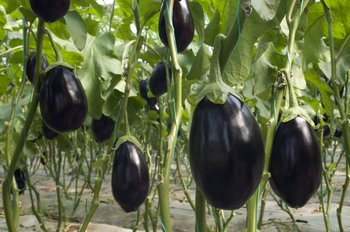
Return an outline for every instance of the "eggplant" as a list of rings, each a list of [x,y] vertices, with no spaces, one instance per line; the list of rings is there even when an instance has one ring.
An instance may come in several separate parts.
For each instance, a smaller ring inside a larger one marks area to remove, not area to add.
[[[30,0],[30,4],[33,11],[37,16],[41,18],[46,22],[51,23],[56,21],[63,17],[67,12],[68,12],[70,4],[70,0]]]
[[[125,212],[132,212],[137,210],[140,205],[144,202],[147,197],[149,190],[149,175],[148,168],[145,157],[137,146],[133,142],[126,141],[121,144],[116,150],[113,165],[111,186],[112,184],[112,193],[114,198]]]
[[[189,45],[193,39],[194,35],[194,25],[192,16],[191,12],[189,8],[188,0],[174,0],[173,13],[173,17],[172,21],[174,29],[174,33],[176,42],[177,50],[179,52],[183,52]],[[165,8],[166,10],[166,5],[164,0],[160,12],[160,16],[158,26],[159,35],[162,42],[168,48],[168,41],[164,16]]]
[[[102,115],[100,119],[95,119],[92,121],[91,128],[93,136],[96,142],[99,143],[103,142],[111,138],[113,132],[115,127],[115,123],[113,119],[105,115]]]
[[[26,66],[26,74],[29,81],[33,84],[34,80],[35,71],[36,65],[36,52],[34,51],[35,52],[31,52],[28,58]],[[42,54],[42,66],[41,68],[43,72],[48,66],[49,65],[45,54]]]
[[[156,66],[153,71],[149,80],[149,88],[151,92],[154,96],[158,97],[162,95],[167,92],[167,83],[166,68],[164,62],[158,62],[156,65]],[[169,77],[171,77],[171,71],[169,67]]]
[[[271,176],[269,182],[272,189],[288,206],[295,208],[299,208],[305,205],[308,201],[316,192],[321,182],[322,168],[320,148],[314,131],[307,121],[303,118],[298,116],[287,122],[283,122],[278,125],[274,139],[269,168]]]
[[[43,121],[50,129],[60,133],[73,131],[82,126],[88,111],[88,107],[85,92],[79,80],[76,76],[73,70],[64,66],[60,65],[53,68],[47,72],[44,78],[40,95],[40,108]]]
[[[190,134],[189,149],[189,159],[193,177],[199,189],[203,195],[211,205],[217,208],[228,210],[237,209],[244,205],[257,188],[263,173],[264,161],[264,148],[259,126],[246,104],[242,102],[233,95],[229,95],[224,104],[215,104],[205,97],[199,103],[196,107],[193,116]]]

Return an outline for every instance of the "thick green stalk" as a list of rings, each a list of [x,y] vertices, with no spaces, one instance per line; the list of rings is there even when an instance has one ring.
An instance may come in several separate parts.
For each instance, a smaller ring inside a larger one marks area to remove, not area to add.
[[[256,232],[257,230],[257,204],[259,197],[258,191],[255,191],[255,192],[249,200],[247,204],[247,232]]]
[[[196,187],[196,193],[195,197],[196,211],[195,209],[196,217],[196,232],[205,232],[207,231],[206,216],[206,203],[205,199],[200,191],[198,187]]]
[[[170,169],[171,163],[175,148],[177,136],[181,120],[182,112],[182,71],[177,59],[177,52],[174,34],[174,29],[172,25],[172,12],[174,0],[168,0],[168,6],[169,6],[165,12],[166,29],[169,47],[170,50],[172,63],[174,67],[175,93],[176,93],[175,100],[175,118],[172,122],[170,132],[167,139],[168,143],[167,154],[166,154],[162,169],[162,180],[158,187],[161,221],[164,231],[168,232],[172,231],[171,217],[170,213],[169,190],[169,183]]]
[[[270,176],[269,169],[269,165],[271,154],[273,143],[274,136],[275,132],[275,129],[277,125],[277,120],[279,113],[283,97],[283,90],[278,90],[276,94],[277,94],[276,100],[277,101],[272,103],[271,109],[275,109],[271,112],[271,116],[267,123],[267,130],[265,138],[265,145],[264,158],[265,156],[264,165],[264,169],[262,178],[260,182],[260,186],[262,190],[263,194],[261,200],[260,218],[259,217],[258,227],[260,227],[262,222],[264,211],[265,201],[267,193],[267,181],[269,180]],[[252,201],[256,201],[259,197],[259,195],[255,194],[249,199],[251,200],[247,203],[252,205],[257,204]],[[253,227],[253,225],[249,226],[249,219],[248,221],[248,227]],[[255,223],[252,219],[251,223]]]
[[[350,168],[350,161],[349,163],[350,155],[350,126],[349,126],[347,113],[345,109],[344,103],[341,98],[339,93],[339,89],[337,77],[337,68],[336,66],[338,57],[336,57],[334,40],[333,33],[333,21],[331,13],[324,0],[321,0],[325,14],[328,25],[329,42],[330,46],[331,64],[331,78],[330,78],[332,85],[333,92],[335,99],[338,104],[337,105],[342,122],[342,127],[344,142],[344,147],[346,155],[346,170],[348,171]],[[337,210],[337,215],[339,227],[340,231],[344,231],[342,223],[342,212],[344,200],[341,200],[339,206]],[[345,198],[348,189],[349,183],[349,173],[347,173],[347,177],[343,186],[342,199]]]
[[[24,126],[20,134],[18,143],[17,144],[13,155],[11,159],[10,167],[9,167],[7,175],[3,184],[3,196],[9,196],[9,192],[12,187],[10,183],[12,182],[15,169],[19,160],[30,128],[35,115],[38,104],[40,84],[40,76],[42,61],[42,44],[44,32],[45,24],[43,20],[39,19],[37,39],[36,48],[37,46],[37,55],[36,59],[37,61],[35,70],[34,81],[34,90]],[[9,231],[16,231],[17,225],[13,225],[15,224],[19,217],[19,205],[18,198],[15,197],[12,202],[12,205],[10,204],[11,200],[4,197],[4,200],[9,200],[9,202],[4,202],[4,207],[5,215]]]

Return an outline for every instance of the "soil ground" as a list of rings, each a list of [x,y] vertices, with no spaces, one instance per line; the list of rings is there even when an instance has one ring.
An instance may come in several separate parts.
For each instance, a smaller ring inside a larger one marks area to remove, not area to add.
[[[287,213],[283,212],[271,196],[272,195],[268,195],[264,217],[263,226],[261,230],[266,232],[289,231],[316,232],[326,231],[324,224],[323,218],[317,194],[310,200],[307,205],[297,210],[291,209],[297,221],[296,223],[292,223],[290,218]],[[110,174],[107,173],[100,196],[100,204],[87,231],[106,232],[122,232],[131,231],[135,221],[136,213],[125,213],[114,200],[111,192],[110,179]],[[41,167],[32,178],[32,181],[40,193],[42,205],[46,216],[45,222],[50,230],[55,231],[57,224],[55,220],[57,213],[56,191],[54,182]],[[171,188],[171,209],[174,231],[178,232],[183,231],[194,231],[195,215],[186,199],[180,186],[180,182],[177,179]],[[20,223],[20,232],[40,231],[39,225],[31,210],[31,204],[28,190],[26,190],[24,195],[19,196],[22,204]],[[336,211],[341,193],[341,188],[345,178],[345,172],[336,172],[333,185],[333,196],[332,200],[333,204],[331,209],[330,222],[331,231],[339,231],[336,216]],[[79,208],[67,225],[66,231],[76,231],[84,217],[92,198],[91,190],[86,189],[83,194]],[[231,222],[228,231],[243,231],[245,227],[246,208],[244,207],[235,212],[235,216]],[[343,221],[345,231],[350,231],[350,192],[346,199],[343,211]],[[8,231],[6,225],[1,200],[0,205],[0,232]],[[210,214],[207,218],[209,225],[214,225],[213,217]],[[68,213],[71,206],[69,200],[64,199]],[[194,200],[194,189],[190,189],[190,194]],[[4,176],[2,172],[0,176]]]

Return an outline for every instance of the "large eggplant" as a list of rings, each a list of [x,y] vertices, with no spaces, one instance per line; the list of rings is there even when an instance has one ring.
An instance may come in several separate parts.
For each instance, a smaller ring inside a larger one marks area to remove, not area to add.
[[[202,193],[210,204],[217,208],[230,210],[239,208],[246,203],[246,202],[256,189],[262,176],[264,163],[264,148],[259,127],[254,117],[245,103],[242,102],[233,95],[229,95],[224,104],[215,104],[206,98],[202,99],[195,109],[193,117],[190,135],[190,150],[189,154],[191,170],[196,183]]]
[[[271,177],[269,182],[274,192],[290,207],[297,208],[304,206],[317,190],[321,182],[322,167],[320,149],[315,134],[313,130],[306,120],[299,116],[287,122],[280,123],[275,134],[269,167]]]
[[[51,129],[59,133],[72,131],[78,129],[83,123],[87,114],[87,101],[85,92],[79,80],[72,69],[60,65],[49,70],[45,76],[42,86],[40,97],[40,108],[42,117],[45,124]]]
[[[191,42],[194,36],[194,25],[190,9],[189,10],[188,0],[174,0],[173,13],[173,19],[172,23],[173,23],[175,37],[177,49],[178,52],[183,52],[188,46]],[[168,47],[168,41],[165,24],[164,15],[166,5],[165,6],[164,0],[161,8],[159,22],[158,26],[159,34],[160,38],[164,45]]]
[[[149,177],[148,168],[145,157],[137,146],[133,142],[126,141],[121,144],[116,151],[113,165],[112,174],[112,192],[115,199],[121,207],[125,212],[132,212],[137,210],[140,205],[144,202],[147,197],[149,189]]]

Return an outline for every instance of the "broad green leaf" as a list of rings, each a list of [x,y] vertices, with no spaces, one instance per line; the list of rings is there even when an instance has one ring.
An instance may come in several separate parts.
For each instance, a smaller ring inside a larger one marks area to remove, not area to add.
[[[193,62],[192,65],[192,66],[188,74],[186,79],[191,80],[198,80],[208,71],[210,66],[210,62],[211,54],[207,46],[203,44],[199,50],[196,57]]]
[[[238,9],[239,3],[242,1],[223,0],[223,6],[222,4],[223,9],[222,14],[222,22],[221,27],[222,25],[221,32],[224,33],[226,35],[229,33],[235,21],[237,13],[238,13]]]
[[[155,0],[151,0],[147,1],[140,1],[140,7],[141,25],[146,25],[158,12],[159,14],[160,8],[160,2]]]
[[[204,34],[205,32],[204,38],[204,42],[208,45],[212,46],[214,45],[214,41],[217,34],[219,34],[220,30],[220,13],[218,12],[217,11],[205,29]]]
[[[228,83],[234,85],[242,85],[249,76],[251,69],[251,65],[253,57],[253,50],[255,42],[259,38],[261,34],[267,30],[272,27],[271,22],[267,23],[261,19],[255,11],[246,19],[244,24],[243,29],[240,35],[240,38],[235,48],[231,54],[223,72],[223,79]]]
[[[305,78],[308,84],[316,87],[319,91],[321,95],[323,104],[326,111],[328,115],[330,115],[334,108],[334,105],[331,100],[332,92],[333,94],[332,90],[328,84],[318,75],[314,73],[308,72],[307,72],[303,75],[305,75]]]
[[[67,25],[67,28],[77,48],[80,50],[84,49],[84,48],[86,44],[87,34],[87,30],[84,22],[80,15],[77,11],[69,11],[64,17],[65,20]]]
[[[275,54],[274,46],[272,43],[268,43],[265,49],[264,48],[264,52],[252,65],[252,71],[254,75],[254,81],[255,79],[254,88],[254,93],[258,94],[264,91],[275,83],[277,74],[277,67],[271,63],[272,57],[277,54]]]
[[[195,26],[197,32],[200,40],[200,43],[203,43],[204,39],[204,27],[205,17],[202,6],[197,2],[190,2],[190,8]]]
[[[16,10],[19,6],[19,4],[18,4],[17,0],[3,0],[0,2],[2,6],[6,9],[6,13],[9,14]]]
[[[326,61],[326,57],[328,51],[325,44],[320,32],[322,32],[325,21],[324,12],[321,3],[316,3],[310,7],[307,16],[307,26],[304,37],[304,42],[302,45],[302,50],[303,58],[306,64],[311,63],[317,63],[321,61]]]
[[[348,1],[342,0],[325,0],[326,4],[329,8],[331,12],[333,20],[333,34],[334,38],[339,39],[344,39],[349,33],[350,35],[350,13],[349,15],[350,9],[350,5]]]
[[[272,20],[276,15],[281,0],[252,0],[252,5],[259,15],[263,20],[268,21]]]
[[[89,111],[90,115],[94,118],[99,118],[101,114],[104,101],[102,95],[102,79],[109,80],[113,75],[117,75],[122,73],[121,63],[115,56],[113,53],[113,49],[115,41],[115,37],[110,33],[105,33],[98,37],[88,37],[87,45],[83,51],[84,57],[84,62],[79,72],[79,77],[80,77],[88,99],[88,103]]]

